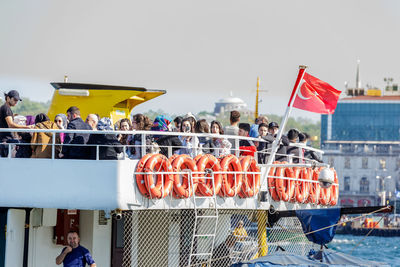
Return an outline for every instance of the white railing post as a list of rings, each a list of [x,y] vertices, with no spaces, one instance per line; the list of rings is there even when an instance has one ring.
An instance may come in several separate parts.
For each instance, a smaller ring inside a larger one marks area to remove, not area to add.
[[[54,132],[52,135],[52,158],[54,161],[55,157],[55,139],[56,135]]]
[[[192,136],[191,141],[192,145],[193,159],[196,155],[197,157],[197,152],[198,148],[196,146],[195,148],[196,141],[195,143],[196,137],[194,136]]]
[[[8,143],[8,158],[11,158],[11,143]]]
[[[126,147],[124,144],[123,149],[123,159],[125,160],[127,158],[126,151]]]
[[[168,147],[168,157],[169,159],[172,155],[172,146],[168,146],[167,149]]]
[[[287,157],[289,165],[290,164],[293,162],[293,155],[292,154],[288,154]]]
[[[146,136],[143,132],[141,135],[141,153],[140,157],[143,157],[146,153]],[[135,150],[136,152],[136,148],[135,146]],[[134,143],[133,145],[135,145]]]
[[[238,138],[233,139],[235,140],[235,153],[236,157],[239,157],[240,153],[240,147],[239,145],[240,143]]]

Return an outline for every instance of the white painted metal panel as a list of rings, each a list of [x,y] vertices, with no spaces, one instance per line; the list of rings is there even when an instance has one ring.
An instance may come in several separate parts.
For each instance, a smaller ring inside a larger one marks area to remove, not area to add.
[[[92,209],[90,210],[114,209],[118,207],[118,200],[119,196],[118,187],[119,161],[69,160],[33,159],[0,158],[0,166],[9,166],[3,169],[2,174],[2,179],[0,179],[0,188],[7,188],[2,193],[0,197],[0,206],[48,208],[73,209]]]
[[[5,267],[18,267],[23,265],[24,240],[25,230],[25,210],[9,209],[7,215],[7,221],[6,242],[5,263]]]
[[[113,210],[119,208],[123,210],[160,209],[186,209],[194,208],[193,199],[175,199],[171,195],[161,199],[149,199],[141,195],[136,184],[136,180],[134,176],[137,160],[68,160],[0,158],[0,166],[9,166],[2,170],[2,177],[13,177],[8,179],[0,179],[0,188],[7,188],[0,196],[0,206],[13,207],[51,208],[68,209],[99,210]],[[217,206],[221,209],[268,209],[274,201],[259,202],[256,197],[250,198],[241,198],[238,196],[230,198],[217,197]],[[210,203],[206,198],[197,202],[199,208],[210,208]],[[290,203],[279,205],[284,211]],[[261,167],[262,177],[266,171],[266,167]],[[300,204],[297,208],[307,208],[306,204]],[[51,225],[51,216],[46,224]],[[15,172],[16,168],[20,171]]]

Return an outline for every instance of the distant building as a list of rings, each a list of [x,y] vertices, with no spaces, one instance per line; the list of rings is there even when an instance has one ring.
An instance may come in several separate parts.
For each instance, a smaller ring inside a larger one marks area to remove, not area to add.
[[[338,174],[340,186],[340,205],[345,206],[381,205],[388,200],[395,201],[395,192],[400,190],[400,145],[400,94],[391,91],[389,95],[384,95],[378,88],[363,90],[359,81],[359,70],[357,70],[356,88],[347,89],[347,97],[340,99],[334,115],[321,115],[321,148],[325,151],[324,161],[334,166]]]
[[[247,104],[241,99],[237,97],[227,97],[229,98],[224,98],[215,103],[214,114],[218,114],[232,111],[233,110],[239,110],[237,111],[246,110],[247,112]]]

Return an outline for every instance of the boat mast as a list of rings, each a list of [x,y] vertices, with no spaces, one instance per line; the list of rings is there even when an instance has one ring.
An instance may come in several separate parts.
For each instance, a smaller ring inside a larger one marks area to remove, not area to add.
[[[258,111],[259,97],[259,93],[260,79],[261,78],[257,77],[257,83],[256,96],[255,111],[254,115],[254,119],[257,119],[259,115]]]

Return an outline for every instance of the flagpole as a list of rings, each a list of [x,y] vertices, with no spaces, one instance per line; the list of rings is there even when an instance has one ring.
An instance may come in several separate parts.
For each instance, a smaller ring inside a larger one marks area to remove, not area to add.
[[[292,97],[291,97],[289,105],[286,110],[285,114],[283,118],[276,137],[273,143],[272,144],[271,153],[268,158],[266,172],[265,172],[263,177],[262,182],[260,193],[268,190],[267,187],[267,177],[271,168],[271,164],[273,163],[279,144],[289,117],[296,97],[300,88],[301,81],[303,78],[306,71],[307,66],[303,65],[299,65],[299,74],[297,78],[295,86],[296,88],[294,94],[292,91]]]

